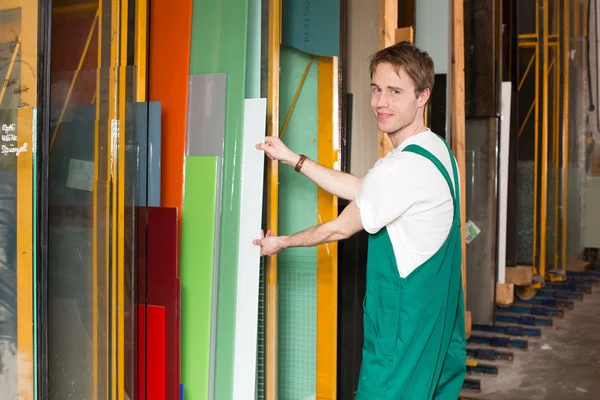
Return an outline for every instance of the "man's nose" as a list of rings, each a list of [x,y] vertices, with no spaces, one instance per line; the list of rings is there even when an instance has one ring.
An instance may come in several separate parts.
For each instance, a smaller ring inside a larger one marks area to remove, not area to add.
[[[376,104],[378,108],[384,108],[388,106],[389,104],[387,95],[385,93],[381,93],[380,96],[379,96]]]

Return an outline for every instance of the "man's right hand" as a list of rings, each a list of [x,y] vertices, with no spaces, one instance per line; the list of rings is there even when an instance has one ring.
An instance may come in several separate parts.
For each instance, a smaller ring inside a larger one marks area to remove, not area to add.
[[[338,197],[349,200],[354,200],[362,183],[363,178],[359,178],[350,174],[335,170],[335,169],[323,166],[318,163],[307,158],[302,166],[301,172],[308,178],[326,191]],[[256,145],[256,150],[263,150],[270,159],[279,161],[291,166],[295,166],[301,157],[289,149],[279,138],[271,136],[266,136],[264,142]]]
[[[264,143],[260,143],[255,146],[259,150],[263,150],[268,157],[273,160],[277,160],[289,165],[295,165],[299,158],[297,154],[291,151],[279,138],[271,136],[267,136]]]

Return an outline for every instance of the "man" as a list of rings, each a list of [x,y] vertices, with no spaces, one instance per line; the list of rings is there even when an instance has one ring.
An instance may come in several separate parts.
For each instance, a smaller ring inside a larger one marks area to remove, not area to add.
[[[369,234],[366,293],[364,304],[364,339],[362,362],[356,399],[391,399],[396,400],[457,399],[465,376],[466,355],[464,320],[464,305],[461,277],[461,247],[459,189],[456,161],[445,141],[424,126],[424,109],[429,99],[434,81],[434,65],[429,55],[407,42],[402,42],[373,54],[370,61],[372,97],[371,104],[380,131],[388,134],[394,148],[385,158],[378,160],[365,177],[360,178],[324,167],[313,161],[288,149],[278,138],[270,137],[256,147],[272,158],[294,167],[326,191],[351,202],[336,220],[316,226],[290,236],[273,236],[270,231],[253,242],[260,246],[262,256],[271,256],[289,247],[312,246],[348,238],[364,228]]]

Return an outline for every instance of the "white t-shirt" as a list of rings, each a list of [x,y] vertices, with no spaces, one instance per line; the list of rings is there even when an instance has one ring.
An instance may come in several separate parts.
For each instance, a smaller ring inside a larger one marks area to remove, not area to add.
[[[416,144],[427,150],[440,160],[446,169],[453,184],[454,178],[449,152],[445,144],[439,136],[428,130],[408,138],[398,147],[394,149],[384,158],[378,160],[366,176],[356,198],[356,203],[359,208],[363,225],[366,231],[373,235],[386,226],[394,250],[400,277],[404,278],[435,254],[447,238],[453,219],[453,203],[451,193],[445,178],[430,160],[418,154],[401,151],[410,144]]]

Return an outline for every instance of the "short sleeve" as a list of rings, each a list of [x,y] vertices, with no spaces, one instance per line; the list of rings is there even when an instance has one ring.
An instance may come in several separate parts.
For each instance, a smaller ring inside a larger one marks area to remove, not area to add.
[[[411,154],[403,153],[375,165],[366,176],[360,188],[356,198],[356,204],[359,209],[364,229],[370,234],[374,234],[400,217],[418,201],[420,175],[418,170],[419,160]]]

